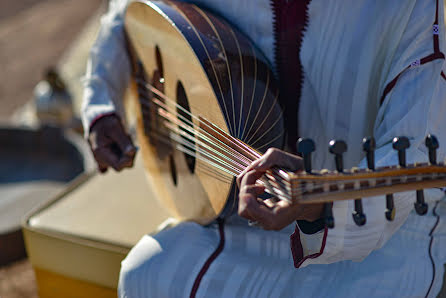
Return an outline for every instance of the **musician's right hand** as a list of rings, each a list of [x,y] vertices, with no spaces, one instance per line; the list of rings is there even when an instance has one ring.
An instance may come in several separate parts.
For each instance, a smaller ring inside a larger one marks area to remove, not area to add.
[[[137,150],[130,137],[126,132],[118,116],[114,115],[107,115],[97,120],[92,126],[88,137],[88,141],[93,154],[98,166],[99,172],[104,173],[107,171],[108,167],[112,167],[115,171],[121,171],[122,169],[132,167]]]

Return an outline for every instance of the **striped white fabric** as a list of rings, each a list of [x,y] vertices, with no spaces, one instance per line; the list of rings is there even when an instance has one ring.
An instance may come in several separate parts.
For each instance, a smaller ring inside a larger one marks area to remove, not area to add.
[[[437,217],[430,212],[425,216],[421,217],[412,212],[405,223],[382,248],[373,252],[361,262],[344,261],[325,265],[314,265],[296,270],[293,266],[289,245],[290,228],[279,232],[268,232],[239,223],[230,222],[224,226],[225,244],[223,251],[212,264],[203,278],[195,297],[359,297],[425,297],[429,290],[430,297],[435,297],[441,288],[444,274],[443,264],[446,263],[446,227],[445,223],[446,200],[442,199],[438,204],[435,212],[443,211],[440,223],[435,230],[431,249],[435,265],[435,276],[429,254],[430,232],[437,222]],[[176,227],[162,232],[154,237],[144,236],[122,263],[119,291],[120,297],[189,297],[196,277],[202,266],[218,245],[220,238],[216,226],[203,227],[193,223],[183,223]],[[431,281],[433,285],[430,291]]]
[[[326,146],[331,139],[344,139],[349,146],[344,167],[365,166],[360,145],[362,137],[373,134],[377,141],[377,165],[397,164],[397,158],[390,145],[393,136],[409,136],[412,145],[408,153],[408,162],[427,160],[423,139],[427,133],[436,134],[442,146],[438,158],[445,158],[446,128],[446,81],[439,74],[446,69],[443,58],[423,64],[423,58],[433,53],[433,35],[438,36],[440,51],[445,50],[443,1],[405,0],[350,0],[336,1],[312,0],[309,7],[309,21],[300,52],[304,73],[299,119],[300,135],[314,139],[318,148],[313,160],[314,168],[334,168],[333,159]],[[353,201],[334,203],[335,229],[329,230],[322,256],[305,261],[299,270],[294,269],[289,248],[290,229],[279,232],[268,232],[229,222],[225,227],[226,244],[221,255],[213,262],[198,288],[197,297],[287,296],[318,297],[355,297],[360,293],[365,296],[420,297],[428,294],[433,297],[440,290],[445,262],[446,228],[441,219],[446,213],[446,206],[442,200],[435,209],[440,219],[431,239],[429,233],[437,221],[431,209],[438,198],[430,197],[430,214],[419,218],[412,213],[414,194],[395,195],[396,217],[392,223],[383,219],[384,198],[363,199],[367,220],[366,226],[357,227],[352,220]],[[204,228],[192,223],[185,223],[153,237],[146,236],[137,244],[123,264],[119,293],[124,297],[181,297],[189,295],[197,274],[219,242],[218,231],[213,227]],[[120,111],[120,100],[128,80],[130,69],[124,46],[122,14],[127,1],[114,0],[108,14],[103,18],[101,32],[92,52],[86,76],[83,112],[83,121],[87,133],[92,120],[107,112]],[[198,0],[193,2],[217,12],[247,34],[272,62],[274,44],[270,1],[217,0]],[[322,234],[310,236],[301,234],[306,243],[314,243],[308,250],[317,251]],[[398,76],[397,82],[380,104],[386,87]],[[438,3],[439,27],[435,35],[432,30]],[[420,61],[420,66],[408,68],[414,61]],[[434,268],[431,262],[429,250],[434,261]]]

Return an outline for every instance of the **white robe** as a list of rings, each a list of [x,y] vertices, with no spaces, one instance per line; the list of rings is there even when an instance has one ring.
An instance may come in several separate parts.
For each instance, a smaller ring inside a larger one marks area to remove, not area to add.
[[[442,115],[446,110],[446,80],[440,74],[446,70],[443,58],[419,65],[419,60],[433,53],[433,26],[438,3],[439,23],[439,51],[445,49],[443,2],[432,0],[348,0],[338,1],[312,0],[308,8],[309,19],[300,52],[304,75],[299,117],[300,136],[313,138],[319,146],[313,158],[314,168],[333,168],[334,164],[326,146],[331,139],[344,139],[350,147],[345,157],[345,167],[366,166],[360,142],[363,136],[374,135],[377,142],[376,160],[378,166],[397,164],[397,155],[391,147],[392,137],[404,135],[410,138],[411,146],[407,153],[408,162],[428,160],[423,138],[429,133],[435,134],[440,141],[439,159],[445,158],[446,138],[446,118]],[[244,221],[234,218],[224,226],[225,242],[224,249],[209,268],[198,287],[197,296],[204,297],[250,296],[355,297],[361,294],[365,296],[434,297],[441,288],[446,257],[446,227],[442,221],[446,214],[446,206],[440,191],[431,191],[426,197],[430,207],[427,216],[419,217],[413,211],[414,193],[395,194],[396,219],[391,222],[384,220],[385,198],[366,198],[363,202],[368,224],[359,228],[352,220],[353,201],[336,202],[334,206],[335,228],[310,235],[300,234],[305,256],[320,252],[320,256],[305,259],[298,270],[294,269],[288,242],[293,226],[278,232],[268,232],[246,226]],[[192,223],[183,223],[154,237],[146,236],[137,244],[123,263],[120,281],[120,295],[126,297],[181,297],[189,295],[197,274],[219,243],[220,237],[217,227],[202,227]],[[85,81],[83,120],[87,132],[94,119],[106,113],[120,112],[120,101],[130,73],[128,58],[125,54],[122,17],[127,1],[114,1],[102,22],[102,30],[92,51]],[[270,1],[218,0],[198,0],[193,2],[216,11],[250,37],[273,64],[274,43]],[[380,103],[386,87],[400,74],[396,84]],[[431,213],[436,205],[436,214]]]

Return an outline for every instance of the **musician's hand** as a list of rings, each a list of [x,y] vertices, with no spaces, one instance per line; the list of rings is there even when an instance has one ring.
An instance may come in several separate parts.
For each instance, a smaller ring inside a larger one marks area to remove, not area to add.
[[[99,119],[92,125],[88,138],[89,143],[100,172],[105,173],[110,166],[118,172],[127,167],[132,167],[137,149],[133,144],[130,137],[126,132],[118,116],[110,115]]]
[[[240,216],[256,222],[266,230],[280,230],[296,220],[302,220],[313,221],[321,218],[323,211],[323,204],[300,205],[274,199],[264,200],[258,199],[258,196],[264,192],[264,187],[255,183],[268,169],[274,166],[284,167],[294,171],[303,170],[303,160],[299,157],[277,149],[269,149],[267,153],[247,167],[237,178],[237,182],[240,188],[238,212]]]

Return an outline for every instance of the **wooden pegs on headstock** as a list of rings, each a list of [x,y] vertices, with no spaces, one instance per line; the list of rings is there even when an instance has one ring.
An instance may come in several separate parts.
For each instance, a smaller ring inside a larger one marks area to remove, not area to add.
[[[398,152],[398,156],[399,162],[400,167],[405,168],[406,166],[406,155],[405,151],[410,147],[410,142],[408,138],[403,136],[399,136],[401,137],[396,137],[394,138],[392,143],[393,149],[397,151]],[[386,207],[385,216],[388,221],[393,221],[395,216],[395,214],[394,199],[393,194],[387,194],[386,197]]]
[[[371,170],[375,170],[375,163],[374,152],[376,148],[376,143],[374,138],[372,137],[365,137],[367,138],[363,138],[363,151],[367,152],[366,153],[368,168]]]
[[[344,141],[332,140],[329,143],[329,152],[335,155],[335,159],[336,169],[339,173],[343,173],[343,159],[342,154],[346,152],[347,150],[347,145]],[[332,211],[332,203],[325,203],[324,209],[325,221],[326,225],[330,228],[334,228],[334,219]]]
[[[425,202],[424,195],[424,191],[422,190],[417,190],[416,193],[416,201],[414,204],[415,209],[418,215],[424,215],[426,214],[428,210],[428,206]]]
[[[425,139],[425,144],[428,149],[429,153],[429,161],[431,165],[435,165],[437,164],[436,157],[436,151],[439,147],[439,143],[437,139],[434,135],[429,134]],[[416,191],[416,201],[414,204],[415,209],[418,215],[424,215],[427,213],[428,209],[428,205],[425,203],[424,192],[422,189]]]
[[[343,172],[343,159],[342,155],[347,151],[347,145],[344,141],[332,140],[329,143],[329,152],[335,155],[335,159],[336,169],[339,173]]]
[[[325,203],[324,206],[324,218],[326,226],[331,229],[334,228],[335,223],[334,222],[334,218],[332,210],[333,204],[331,203]]]
[[[375,165],[374,152],[376,147],[376,143],[374,138],[372,137],[367,137],[363,139],[363,149],[366,153],[368,167],[371,171],[375,170]],[[363,212],[363,208],[362,201],[361,199],[356,199],[354,203],[355,203],[355,209],[352,215],[354,222],[359,226],[365,225],[366,221],[366,216]]]
[[[435,165],[437,164],[436,157],[436,151],[439,147],[439,143],[437,138],[433,135],[429,134],[426,138],[425,140],[425,144],[428,149],[429,153],[429,160],[430,164]]]
[[[362,200],[361,199],[357,199],[354,201],[355,207],[354,211],[352,214],[353,219],[356,224],[356,225],[361,226],[365,225],[366,221],[366,217],[364,213],[363,212]]]
[[[311,173],[312,169],[311,159],[311,155],[315,150],[315,144],[313,140],[309,139],[307,139],[299,138],[297,145],[297,149],[298,153],[301,153],[304,161],[304,168],[307,173]]]
[[[395,210],[394,203],[393,194],[387,194],[386,197],[386,207],[385,216],[388,221],[393,221],[395,216]]]
[[[408,138],[403,136],[399,137],[395,137],[393,140],[393,149],[394,149],[399,152],[398,153],[399,164],[400,166],[405,168],[406,166],[406,155],[405,151],[410,147],[410,142]]]

